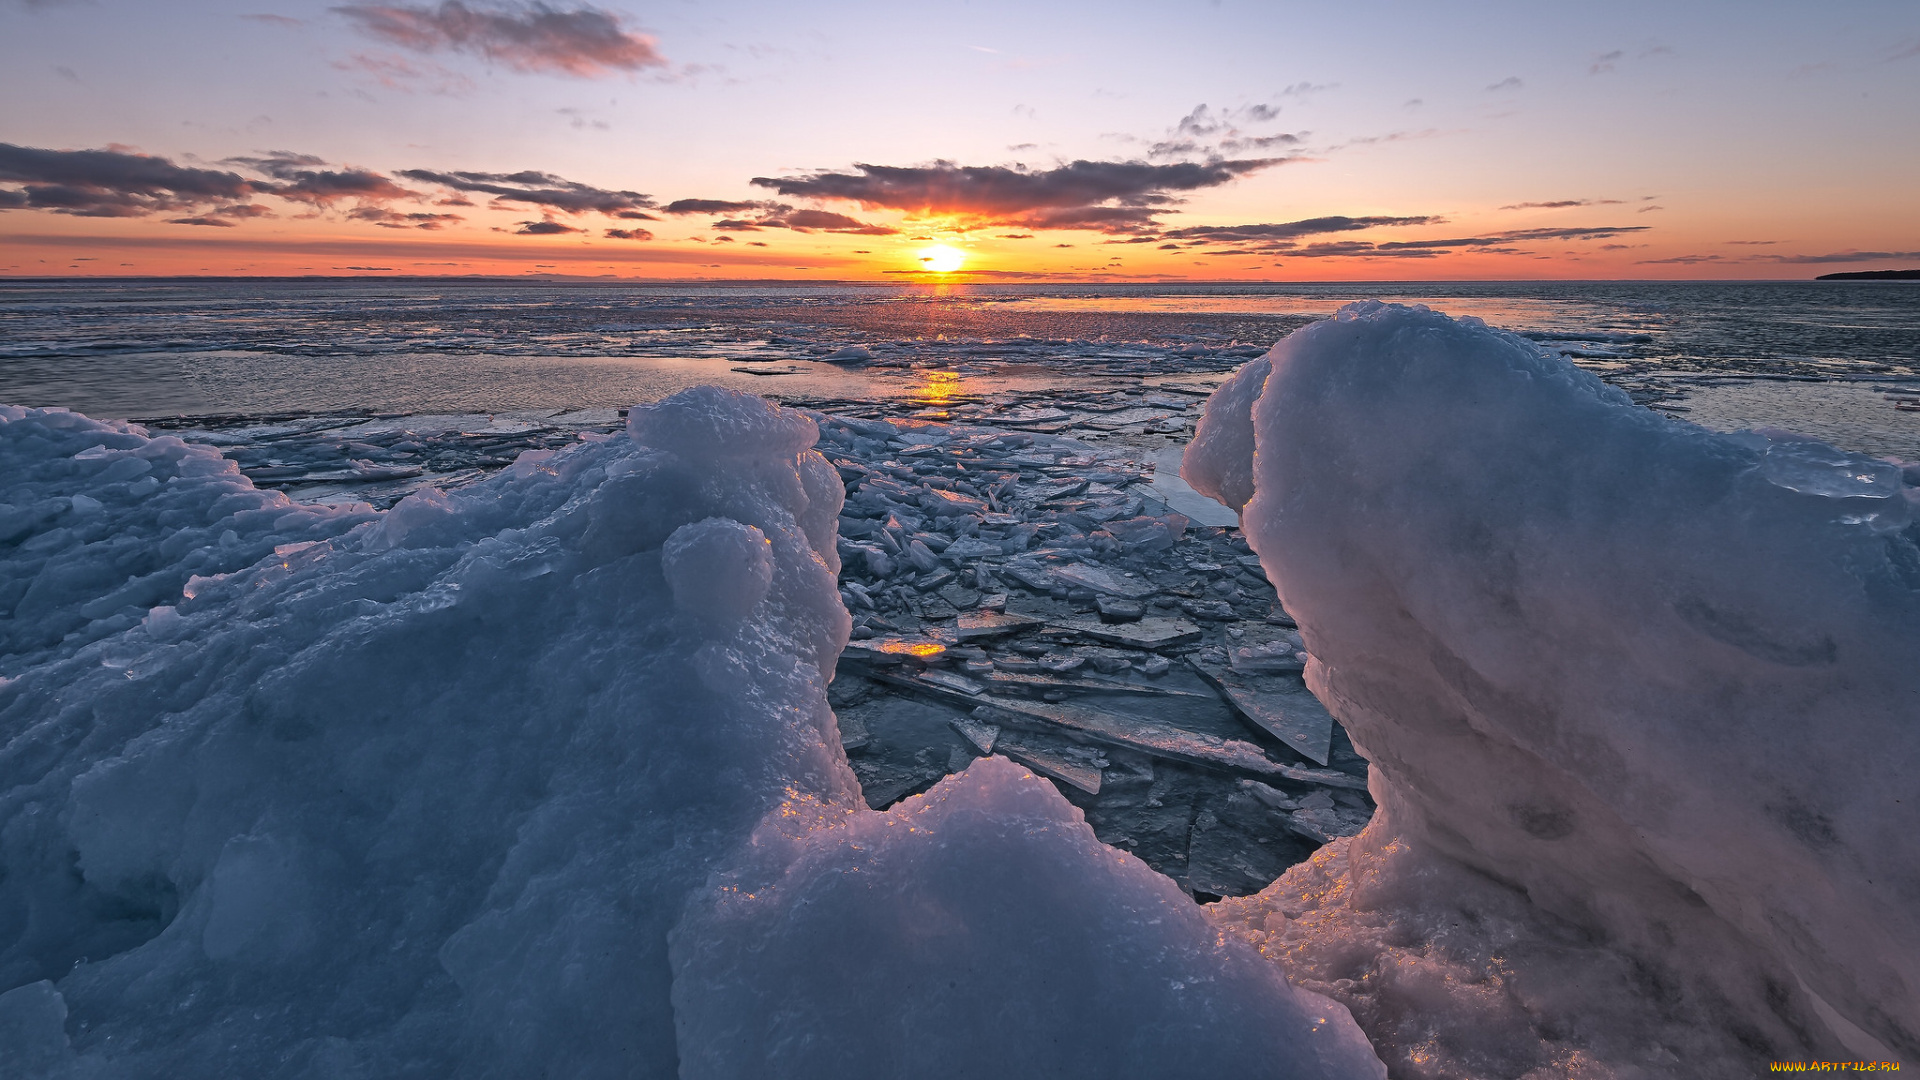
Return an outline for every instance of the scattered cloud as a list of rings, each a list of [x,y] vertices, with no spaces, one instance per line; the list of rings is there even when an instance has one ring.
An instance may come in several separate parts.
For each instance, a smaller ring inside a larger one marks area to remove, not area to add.
[[[437,232],[446,225],[465,220],[460,215],[440,213],[418,212],[400,212],[381,207],[361,206],[349,212],[346,216],[352,220],[368,222],[387,228],[413,228]]]
[[[511,231],[515,235],[527,235],[531,236],[556,235],[585,232],[586,230],[565,225],[549,218],[539,221],[524,221],[518,223],[519,227]]]
[[[1168,239],[1196,233],[1190,244],[1208,243],[1218,240],[1228,245],[1205,252],[1206,256],[1279,256],[1305,258],[1365,257],[1370,258],[1428,258],[1464,249],[1510,254],[1527,253],[1512,245],[1551,240],[1594,240],[1642,231],[1648,227],[1591,227],[1513,230],[1479,236],[1379,242],[1355,240],[1298,244],[1293,237],[1385,226],[1442,222],[1439,217],[1383,218],[1357,218],[1331,217],[1271,226],[1221,227],[1210,236],[1207,228],[1167,232]],[[1272,235],[1260,235],[1262,230],[1272,230]]]
[[[1480,247],[1547,240],[1607,239],[1626,233],[1646,231],[1648,226],[1628,227],[1587,227],[1514,230],[1477,237],[1391,242],[1378,245],[1383,249],[1396,249]]]
[[[1201,226],[1170,230],[1159,236],[1142,239],[1188,240],[1197,243],[1287,240],[1308,235],[1360,230],[1378,227],[1435,224],[1445,220],[1437,216],[1369,217],[1327,216],[1284,223],[1229,226]]]
[[[286,199],[329,209],[344,198],[378,202],[418,198],[420,194],[400,186],[384,175],[360,168],[331,169],[323,168],[326,162],[314,156],[277,151],[261,157],[230,158],[221,163],[245,165],[284,183],[261,185],[258,190]]]
[[[283,15],[267,13],[247,13],[236,16],[243,20],[257,22],[269,25],[287,28],[299,27],[305,25],[304,20]]]
[[[1319,84],[1304,81],[1291,84],[1280,91],[1280,96],[1297,98],[1304,102],[1319,94],[1328,92],[1340,88],[1338,83]]]
[[[1617,63],[1623,59],[1625,55],[1624,51],[1615,49],[1595,57],[1589,67],[1589,75],[1596,75],[1613,72],[1616,68]]]
[[[899,230],[890,227],[868,224],[846,215],[833,212],[811,209],[788,210],[784,208],[762,219],[762,223],[776,225],[800,232],[820,231],[864,235],[896,235]]]
[[[1203,102],[1181,118],[1162,140],[1152,144],[1147,152],[1150,158],[1200,157],[1207,160],[1216,160],[1230,155],[1265,151],[1299,145],[1303,136],[1294,133],[1254,134],[1245,129],[1252,126],[1272,122],[1282,111],[1278,105],[1259,103],[1216,110]]]
[[[1584,199],[1569,199],[1537,202],[1525,202],[1501,206],[1500,210],[1553,209],[1597,205],[1596,201]],[[1598,204],[1617,203],[1621,200],[1600,200]]]
[[[1647,195],[1634,200],[1614,199],[1587,199],[1583,198],[1525,202],[1500,206],[1501,210],[1552,209],[1612,205],[1628,205],[1635,202],[1644,203],[1650,202],[1659,196]],[[1658,207],[1642,207],[1639,213]]]
[[[611,239],[619,239],[641,241],[645,241],[654,239],[654,234],[648,230],[641,228],[624,229],[620,228],[609,228],[604,231],[604,237]]]
[[[335,61],[332,66],[340,70],[360,73],[371,77],[374,82],[387,89],[411,93],[422,88],[435,94],[462,95],[474,89],[474,82],[466,76],[433,62],[413,59],[390,53],[376,54],[356,53],[347,60]]]
[[[1489,92],[1495,92],[1516,91],[1523,88],[1525,84],[1518,76],[1510,76],[1484,88]]]
[[[590,128],[597,130],[611,130],[611,123],[605,120],[592,117],[585,110],[574,107],[563,107],[555,110],[558,114],[568,117],[570,126],[576,130],[584,130]]]
[[[435,184],[455,191],[493,195],[496,202],[533,206],[547,210],[575,214],[592,211],[632,220],[659,220],[643,211],[654,208],[653,200],[647,195],[632,191],[603,189],[567,180],[549,173],[530,171],[512,173],[456,172],[413,169],[401,171],[398,175],[417,182]]]
[[[564,9],[539,0],[529,4],[470,4],[457,0],[445,0],[436,6],[352,4],[331,9],[353,22],[362,32],[393,45],[421,53],[451,51],[478,54],[518,71],[594,78],[666,65],[654,38],[627,30],[619,15],[591,6]]]
[[[784,178],[756,177],[751,183],[789,197],[853,202],[870,209],[898,210],[912,218],[955,217],[972,227],[996,225],[1027,229],[1083,229],[1117,233],[1140,232],[1158,227],[1153,217],[1181,200],[1173,194],[1224,185],[1239,177],[1285,162],[1285,157],[1188,163],[1109,162],[1080,160],[1049,169],[1032,170],[1019,166],[963,166],[947,161],[908,167],[856,164],[856,172],[820,172]]]
[[[1657,259],[1639,260],[1639,265],[1694,265],[1722,261],[1723,257],[1717,254],[1689,254]]]
[[[268,206],[257,204],[231,204],[217,208],[213,213],[223,217],[249,219],[275,216]]]
[[[1846,263],[1889,260],[1920,260],[1920,251],[1848,251],[1816,255],[1766,255],[1759,257],[1767,261],[1792,264],[1813,264]]]
[[[754,201],[733,201],[709,199],[689,198],[674,201],[661,208],[661,212],[670,215],[697,214],[730,214],[758,208],[767,204]]]
[[[169,219],[168,223],[182,225],[230,228],[235,227],[235,222],[216,217],[204,216]]]

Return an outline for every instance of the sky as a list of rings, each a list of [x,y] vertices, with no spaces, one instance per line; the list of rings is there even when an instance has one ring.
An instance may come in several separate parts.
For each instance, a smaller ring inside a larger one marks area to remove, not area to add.
[[[431,0],[385,3],[165,0],[0,0],[0,276],[479,274],[806,280],[1360,280],[1802,278],[1825,272],[1920,266],[1920,4],[1901,2],[1378,2],[834,3]]]

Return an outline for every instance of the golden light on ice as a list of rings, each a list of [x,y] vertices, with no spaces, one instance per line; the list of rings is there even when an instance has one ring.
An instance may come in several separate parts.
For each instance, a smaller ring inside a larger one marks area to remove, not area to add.
[[[939,245],[922,250],[918,255],[924,270],[940,273],[947,273],[959,270],[965,262],[965,253],[946,245]]]

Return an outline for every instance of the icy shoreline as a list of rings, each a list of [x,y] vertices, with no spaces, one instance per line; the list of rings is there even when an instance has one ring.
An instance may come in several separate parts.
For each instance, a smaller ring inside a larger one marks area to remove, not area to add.
[[[255,487],[211,450],[66,413],[6,409],[0,439],[8,483],[6,681],[0,684],[0,974],[0,1046],[32,1076],[655,1075],[842,1075],[850,1054],[879,1071],[975,1077],[1048,1061],[1064,1076],[1202,1069],[1300,1077],[1383,1075],[1344,1009],[1290,985],[1247,946],[1218,934],[1173,882],[1100,842],[1054,786],[998,757],[882,813],[862,807],[825,692],[851,624],[834,591],[842,481],[816,452],[813,421],[752,398],[709,389],[633,411],[625,431],[531,454],[475,485],[415,491],[388,511],[301,506]]]
[[[853,406],[816,418],[717,389],[690,391],[622,418],[307,420],[193,433],[200,445],[57,411],[0,410],[0,598],[0,1047],[37,1076],[666,1074],[693,1076],[1012,1073],[1329,1075],[1744,1076],[1767,1060],[1912,1054],[1916,814],[1897,794],[1920,760],[1910,708],[1920,575],[1913,472],[1777,434],[1721,436],[1657,417],[1527,341],[1426,312],[1364,304],[1289,338],[1215,394],[1186,458],[1186,480],[1244,511],[1251,547],[1174,509],[1194,493],[1155,475],[1193,414],[1194,395],[1155,390],[1064,395],[1058,409],[954,400],[890,419]]]

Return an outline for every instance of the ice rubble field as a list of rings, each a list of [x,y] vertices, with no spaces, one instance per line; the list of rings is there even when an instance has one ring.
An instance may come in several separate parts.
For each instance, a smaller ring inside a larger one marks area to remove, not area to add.
[[[1292,334],[1217,393],[1185,460],[1194,487],[1244,508],[1243,527],[1311,650],[1307,680],[1370,760],[1379,813],[1361,836],[1333,844],[1256,897],[1223,902],[1209,913],[1283,963],[1293,978],[1348,1003],[1395,1076],[1750,1075],[1770,1060],[1920,1060],[1920,532],[1920,469],[1845,453],[1780,432],[1721,435],[1633,408],[1624,394],[1517,337],[1432,312],[1368,303]]]
[[[1240,938],[1221,934],[1171,882],[1104,845],[1049,783],[993,758],[882,814],[862,806],[824,694],[850,625],[834,587],[841,481],[815,451],[813,421],[749,397],[706,387],[632,413],[627,434],[522,455],[511,469],[449,494],[421,490],[387,512],[306,507],[258,490],[214,451],[65,412],[0,408],[0,545],[0,888],[0,1072],[25,1077],[847,1076],[1160,1075],[1382,1076],[1382,1068],[1342,1006],[1293,987]]]

